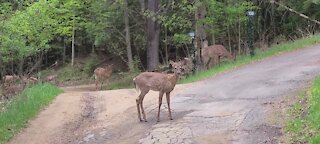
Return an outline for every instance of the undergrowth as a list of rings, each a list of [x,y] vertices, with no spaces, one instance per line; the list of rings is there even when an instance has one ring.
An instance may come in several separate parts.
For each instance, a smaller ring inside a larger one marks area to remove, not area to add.
[[[16,134],[23,128],[25,127],[28,121],[36,116],[38,112],[50,103],[56,96],[62,92],[62,91],[55,86],[47,83],[39,84],[29,87],[22,91],[22,93],[10,100],[5,103],[0,105],[1,110],[0,111],[0,144],[6,142]]]
[[[291,143],[304,143],[319,144],[320,142],[320,123],[319,125],[320,119],[320,77],[317,77],[313,82],[313,83],[310,89],[305,93],[300,95],[297,102],[293,105],[289,113],[290,113],[291,120],[288,123],[285,130],[288,132],[290,139]]]

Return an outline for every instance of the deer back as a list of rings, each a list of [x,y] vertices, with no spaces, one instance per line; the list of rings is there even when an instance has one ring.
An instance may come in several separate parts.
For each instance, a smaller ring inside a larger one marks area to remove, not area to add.
[[[2,80],[3,79],[5,83],[8,83],[13,82],[19,79],[19,77],[15,75],[7,75],[3,76]]]
[[[57,79],[58,75],[56,74],[54,75],[50,75],[46,77],[46,81],[53,81]]]
[[[109,78],[112,72],[112,68],[111,67],[107,67],[103,68],[99,67],[100,68],[96,68],[94,71],[94,72],[96,79],[105,79]]]
[[[141,91],[148,90],[159,91],[168,92],[172,91],[176,83],[177,78],[175,74],[166,74],[154,72],[144,72],[135,77],[134,80],[135,84],[139,87]]]
[[[222,45],[213,45],[203,48],[202,53],[202,57],[217,57],[226,58],[231,60],[235,59],[234,58],[228,50]]]

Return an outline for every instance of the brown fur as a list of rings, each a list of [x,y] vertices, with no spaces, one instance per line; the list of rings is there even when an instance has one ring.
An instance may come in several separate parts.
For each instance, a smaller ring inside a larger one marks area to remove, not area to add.
[[[171,64],[172,70],[179,68],[181,68],[182,72],[181,70],[181,74],[182,76],[187,75],[192,73],[193,65],[192,60],[191,58],[187,58],[185,57],[184,59],[180,60],[177,62],[169,61],[170,66]]]
[[[112,73],[112,65],[108,65],[108,66],[103,67],[105,68],[99,67],[94,70],[94,76],[95,80],[96,90],[98,90],[98,84],[101,83],[100,89],[101,89],[104,82],[104,81],[108,80]]]
[[[34,77],[22,76],[23,87],[30,85],[36,84],[38,81],[38,79]]]
[[[141,116],[140,109],[141,109],[144,121],[147,122],[146,117],[143,106],[143,100],[146,94],[151,90],[155,91],[159,91],[159,105],[158,110],[157,121],[160,121],[160,106],[161,108],[163,94],[166,93],[166,96],[169,113],[169,117],[172,121],[172,118],[170,106],[170,93],[174,88],[178,79],[178,74],[179,76],[180,72],[178,69],[174,74],[167,74],[152,72],[144,72],[140,74],[133,79],[133,81],[136,87],[136,89],[141,91],[140,94],[136,100],[138,115],[139,120],[142,121]]]
[[[225,59],[234,60],[235,58],[236,57],[232,56],[230,52],[222,45],[213,45],[203,48],[202,53],[202,60],[205,67],[208,68],[214,65],[219,64],[220,64],[221,59]]]
[[[52,75],[50,75],[46,77],[46,81],[49,82],[51,82],[56,83],[56,82],[58,75],[56,74]]]
[[[5,85],[9,85],[13,83],[17,80],[19,79],[19,77],[15,75],[5,75],[5,77],[4,75],[2,79],[3,79]]]

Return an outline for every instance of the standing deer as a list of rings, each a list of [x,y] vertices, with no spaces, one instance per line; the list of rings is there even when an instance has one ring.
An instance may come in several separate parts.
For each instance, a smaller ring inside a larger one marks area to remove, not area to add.
[[[137,91],[141,90],[140,94],[136,100],[137,110],[138,114],[138,118],[141,122],[142,121],[141,117],[141,113],[142,111],[143,118],[145,122],[147,122],[146,117],[143,106],[143,100],[146,94],[151,90],[155,91],[159,91],[159,103],[157,119],[158,123],[160,120],[160,110],[162,103],[163,94],[166,93],[166,97],[169,113],[169,117],[171,121],[172,119],[170,104],[170,93],[174,88],[181,72],[181,67],[175,69],[173,74],[168,74],[153,72],[144,72],[140,74],[133,79],[133,82],[137,90]],[[140,111],[141,108],[141,112]]]
[[[181,75],[184,76],[192,73],[193,67],[193,63],[191,58],[189,58],[185,57],[184,59],[180,60],[177,62],[171,61],[170,59],[169,63],[171,66],[171,68],[174,72],[174,69],[178,69],[177,68],[181,67]]]
[[[208,69],[210,67],[217,64],[220,64],[221,59],[225,59],[224,58],[231,60],[235,60],[235,56],[231,55],[231,53],[222,45],[213,45],[206,47],[202,49],[202,58],[204,66]]]
[[[94,70],[94,74],[95,82],[96,90],[98,90],[98,83],[101,83],[100,89],[102,89],[102,84],[103,86],[104,81],[108,80],[111,75],[112,71],[112,69],[113,65],[106,65],[106,66],[102,68],[103,67],[99,67]]]

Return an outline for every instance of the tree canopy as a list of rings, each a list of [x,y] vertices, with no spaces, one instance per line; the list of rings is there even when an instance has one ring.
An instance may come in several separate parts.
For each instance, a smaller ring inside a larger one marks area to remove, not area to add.
[[[167,64],[169,59],[179,59],[179,57],[189,56],[192,51],[191,39],[187,34],[192,31],[205,34],[196,40],[201,41],[206,40],[211,44],[223,44],[232,52],[240,54],[247,54],[248,49],[247,42],[248,38],[247,29],[248,18],[245,13],[249,10],[254,10],[257,14],[255,18],[255,33],[254,42],[263,45],[268,45],[282,41],[291,40],[313,34],[319,30],[319,26],[311,21],[302,18],[298,15],[268,1],[230,0],[170,0],[166,1],[144,0],[135,1],[123,0],[38,0],[21,1],[13,0],[9,1],[0,1],[0,61],[2,73],[8,73],[7,66],[20,63],[21,67],[27,64],[24,60],[33,57],[38,57],[37,62],[43,58],[38,56],[55,50],[56,60],[65,61],[73,60],[76,54],[87,55],[92,52],[99,53],[103,49],[105,57],[113,55],[119,58],[129,66],[134,59],[142,63],[140,68],[147,66],[149,70],[155,69],[160,63]],[[280,3],[308,16],[313,19],[320,19],[320,0],[281,0]]]

